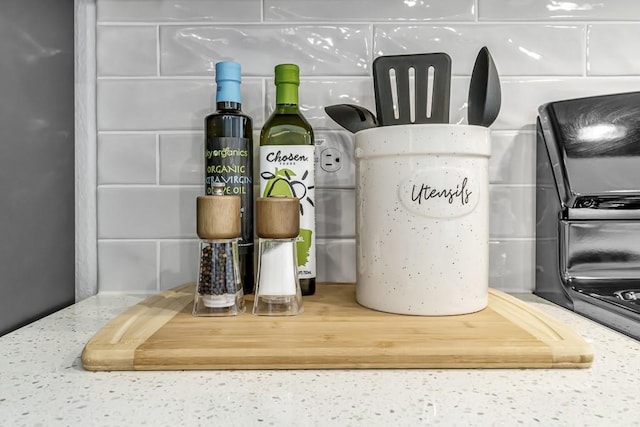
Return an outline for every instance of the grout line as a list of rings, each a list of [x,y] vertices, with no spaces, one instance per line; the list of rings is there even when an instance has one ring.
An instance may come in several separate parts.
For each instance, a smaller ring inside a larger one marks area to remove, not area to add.
[[[105,21],[97,23],[97,26],[111,27],[120,26],[138,26],[149,27],[158,25],[172,27],[211,26],[223,26],[236,27],[242,25],[261,26],[264,22],[254,21],[239,21],[235,22],[231,21],[172,21],[155,20],[157,21]]]
[[[100,238],[97,240],[101,243],[134,243],[155,242],[159,244],[162,243],[182,243],[187,242],[196,243],[200,241],[197,237],[169,238],[156,237],[152,238],[133,238],[127,237],[125,238]],[[536,238],[535,236],[519,237],[490,236],[489,241],[494,243],[507,242],[534,242],[538,240],[543,240],[547,241],[556,240],[554,237]],[[318,236],[318,240],[354,240],[357,236]]]
[[[125,136],[134,135],[191,135],[200,136],[204,134],[204,130],[194,129],[155,129],[153,130],[100,130],[96,133],[100,136],[103,135],[113,135],[117,136],[121,135]],[[515,135],[519,134],[528,135],[536,135],[536,129],[513,129],[505,128],[503,129],[492,129],[490,133],[498,135]],[[314,132],[326,134],[344,134],[351,135],[351,133],[344,129],[338,128],[314,127]],[[259,132],[262,127],[254,127],[254,132]],[[257,118],[254,118],[254,122],[256,122]]]
[[[222,27],[257,26],[285,27],[290,26],[306,26],[315,27],[345,25],[358,25],[363,26],[371,24],[402,27],[407,26],[422,26],[429,27],[433,26],[466,25],[524,25],[560,25],[564,26],[571,25],[578,26],[582,24],[602,24],[635,25],[640,19],[610,20],[585,19],[567,20],[544,19],[532,20],[480,20],[478,12],[472,20],[456,20],[452,19],[434,20],[398,20],[394,21],[374,19],[356,21],[352,20],[343,20],[297,21],[293,20],[287,21],[168,21],[161,20],[151,21],[104,21],[96,23],[98,27],[123,26],[160,26],[179,27],[210,26]]]
[[[156,185],[160,185],[160,135],[156,133],[156,144],[155,148],[156,152],[156,172]]]
[[[160,130],[154,129],[156,130],[102,130],[98,131],[98,135],[154,135],[158,134],[169,135],[175,134],[180,135],[186,134],[193,135],[199,135],[203,134],[203,130],[181,130],[177,129],[173,130]]]
[[[268,117],[267,110],[268,112],[267,97],[267,91],[268,93],[267,86],[267,78],[263,78],[261,81],[261,88],[262,94],[261,92],[262,102],[262,107],[261,111],[262,115],[262,121],[263,123],[267,121]],[[259,145],[259,140],[258,143]]]
[[[615,80],[636,79],[640,78],[640,73],[635,74],[615,75],[585,75],[584,70],[577,74],[568,74],[546,75],[536,74],[500,75],[501,81],[507,82],[514,81],[518,82],[525,81],[554,80],[577,80],[587,78],[597,80]],[[189,75],[163,75],[161,76],[151,75],[145,76],[100,76],[96,78],[100,82],[131,81],[194,81],[206,83],[211,85],[215,84],[209,76],[203,75],[187,76]],[[372,75],[366,75],[361,74],[357,75],[301,75],[301,82],[325,82],[329,80],[336,83],[353,80],[369,81]],[[265,79],[270,80],[273,76],[271,75],[259,75],[254,76],[243,76],[243,82],[257,82]],[[471,74],[452,74],[452,78],[458,80],[468,80]]]
[[[198,21],[166,21],[162,20],[150,21],[103,21],[96,24],[103,27],[115,26],[154,26],[159,25],[173,27],[189,27],[202,26],[229,27],[248,26],[277,27],[298,26],[321,27],[329,26],[334,27],[338,25],[356,25],[365,26],[369,24],[383,24],[399,26],[430,26],[439,25],[446,26],[450,24],[475,24],[477,21],[469,20],[457,20],[421,21],[403,20],[395,21],[370,19],[358,21],[348,20],[324,20],[316,21],[312,20],[306,21]],[[545,24],[556,23],[568,23],[565,21],[482,21],[481,24],[512,23],[530,24],[532,23]],[[567,21],[570,23],[576,24],[583,21]]]
[[[374,24],[370,24],[371,47],[370,52],[368,52],[368,64],[372,64],[374,59],[376,55],[375,34],[376,34],[376,25]],[[372,78],[373,74],[373,69],[372,65],[368,67],[368,71],[367,76]]]
[[[206,74],[188,75],[130,75],[120,76],[116,75],[106,76],[99,76],[97,80],[104,81],[133,80],[212,80],[210,76]],[[323,79],[341,80],[348,79],[365,79],[370,78],[370,74],[357,74],[331,75],[327,74],[323,75],[305,75],[301,75],[301,80],[305,81]],[[243,82],[249,81],[249,82],[267,78],[273,78],[273,74],[251,75],[247,75],[243,74]]]
[[[122,184],[99,184],[97,187],[100,189],[201,189],[202,185],[198,184],[144,184],[134,183]]]
[[[159,24],[156,28],[156,75],[159,76],[161,75],[161,62],[160,55],[161,57],[160,40],[160,26]]]
[[[138,76],[99,76],[98,79],[99,81],[103,81],[136,80],[148,81],[153,80],[159,81],[164,80],[212,80],[203,75],[190,76],[190,75],[181,76],[175,75],[140,75]]]
[[[260,23],[264,24],[265,23],[264,14],[264,1],[266,0],[260,0]]]
[[[165,242],[169,243],[190,242],[199,242],[200,240],[196,237],[172,238],[162,238],[155,237],[153,238],[100,238],[99,241],[106,243],[112,243],[119,242],[117,243],[138,242],[158,242],[156,243]]]

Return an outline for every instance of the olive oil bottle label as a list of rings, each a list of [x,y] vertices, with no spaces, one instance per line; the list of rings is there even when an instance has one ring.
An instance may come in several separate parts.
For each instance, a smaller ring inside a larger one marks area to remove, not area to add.
[[[260,147],[260,193],[262,197],[277,196],[297,197],[300,201],[300,233],[297,240],[297,251],[298,271],[300,279],[316,278],[315,200],[314,163],[315,147],[311,145],[266,145]]]
[[[237,195],[241,197],[242,234],[240,244],[253,244],[253,236],[252,215],[248,215],[251,220],[244,221],[245,210],[253,208],[253,193],[252,166],[253,160],[248,149],[250,142],[248,138],[228,137],[210,137],[206,139],[205,158],[205,195],[213,195],[213,183],[225,183],[225,195]]]

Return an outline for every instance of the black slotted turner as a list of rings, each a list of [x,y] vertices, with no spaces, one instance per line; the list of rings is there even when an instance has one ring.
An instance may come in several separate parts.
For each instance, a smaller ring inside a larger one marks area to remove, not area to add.
[[[418,123],[449,123],[451,72],[451,59],[447,53],[428,53],[422,54],[380,56],[373,61],[373,70],[376,110],[378,120],[381,126]],[[411,69],[415,77],[414,112],[415,116],[413,121],[411,117],[410,79],[409,74]],[[398,118],[395,117],[394,104],[392,85],[394,85],[397,92],[397,106]],[[428,85],[430,67],[434,70],[432,84]],[[392,69],[395,73],[395,82],[389,77]],[[427,111],[429,93],[431,93],[430,111]]]

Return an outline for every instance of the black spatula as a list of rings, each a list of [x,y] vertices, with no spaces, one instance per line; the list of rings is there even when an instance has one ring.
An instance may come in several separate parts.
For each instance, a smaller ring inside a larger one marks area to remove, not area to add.
[[[417,123],[449,123],[449,115],[451,75],[451,58],[445,53],[429,53],[423,54],[381,56],[373,61],[373,71],[377,119],[382,126]],[[415,91],[413,106],[411,100],[411,84],[410,73],[414,76]],[[394,100],[394,90],[397,95]],[[414,113],[412,118],[412,108]]]

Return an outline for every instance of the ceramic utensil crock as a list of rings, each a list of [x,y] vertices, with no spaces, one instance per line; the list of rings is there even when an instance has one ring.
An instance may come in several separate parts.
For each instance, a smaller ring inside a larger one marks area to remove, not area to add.
[[[490,151],[490,132],[486,127],[444,124],[412,124],[372,128],[356,133],[356,216],[357,278],[356,299],[361,305],[377,310],[394,313],[416,315],[452,315],[476,312],[486,307],[488,299],[489,217],[488,170]]]

